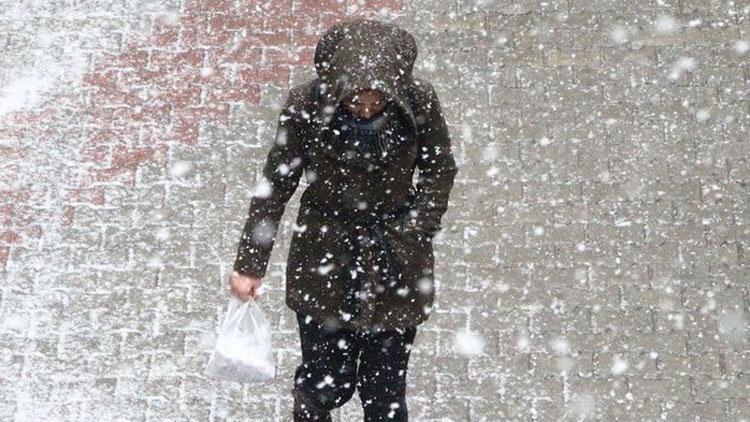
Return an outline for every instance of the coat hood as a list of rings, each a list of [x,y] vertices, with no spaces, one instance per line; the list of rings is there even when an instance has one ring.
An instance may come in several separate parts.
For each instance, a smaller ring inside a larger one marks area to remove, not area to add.
[[[413,36],[397,25],[370,19],[358,18],[340,22],[332,26],[317,43],[314,59],[316,71],[324,87],[322,91],[329,94],[324,102],[333,106],[332,110],[339,106],[341,100],[365,88],[380,90],[393,99],[402,109],[415,130],[417,125],[413,110],[405,97],[406,87],[413,83],[412,72],[417,55],[417,45]]]

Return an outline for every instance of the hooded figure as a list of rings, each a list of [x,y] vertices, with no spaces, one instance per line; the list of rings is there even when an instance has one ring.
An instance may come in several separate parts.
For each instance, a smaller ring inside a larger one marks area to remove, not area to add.
[[[368,19],[353,19],[336,24],[327,31],[317,44],[314,60],[318,77],[292,88],[279,117],[277,134],[268,154],[261,181],[251,200],[234,267],[239,274],[264,277],[282,214],[304,171],[308,186],[303,194],[287,259],[286,276],[286,305],[293,310],[330,324],[359,331],[412,327],[423,323],[430,315],[434,298],[434,263],[432,239],[440,229],[457,169],[452,153],[448,129],[435,91],[429,83],[411,75],[417,52],[416,42],[409,33],[395,25]],[[386,120],[377,115],[361,129],[377,136],[377,143],[362,143],[356,148],[348,147],[336,120],[343,112],[342,101],[364,89],[380,90],[390,103],[382,113],[390,117]],[[417,167],[419,171],[415,187],[412,178]]]

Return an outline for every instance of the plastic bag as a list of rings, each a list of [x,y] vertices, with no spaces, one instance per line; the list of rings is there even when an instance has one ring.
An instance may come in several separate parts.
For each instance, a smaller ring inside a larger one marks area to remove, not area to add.
[[[219,379],[244,383],[258,382],[276,378],[276,367],[271,340],[270,328],[258,305],[252,298],[245,302],[236,297],[232,296],[213,351],[206,367],[206,374]]]

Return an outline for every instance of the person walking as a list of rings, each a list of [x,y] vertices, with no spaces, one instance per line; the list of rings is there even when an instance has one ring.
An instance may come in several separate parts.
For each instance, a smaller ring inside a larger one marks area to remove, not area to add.
[[[277,132],[250,204],[229,283],[232,294],[245,301],[257,298],[283,213],[304,172],[308,185],[303,194],[287,257],[285,304],[297,314],[303,362],[296,368],[292,390],[294,421],[331,421],[331,411],[347,402],[358,389],[366,421],[407,421],[406,377],[409,355],[419,326],[430,317],[435,296],[433,238],[439,231],[458,169],[451,149],[451,139],[437,94],[431,83],[411,75],[418,48],[412,35],[397,25],[372,19],[356,18],[333,24],[317,43],[313,59],[318,77],[291,88],[279,116]]]

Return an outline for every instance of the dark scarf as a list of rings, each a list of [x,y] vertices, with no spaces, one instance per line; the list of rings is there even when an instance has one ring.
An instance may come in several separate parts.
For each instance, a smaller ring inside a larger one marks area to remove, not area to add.
[[[339,157],[351,163],[363,165],[377,163],[385,163],[391,160],[398,146],[404,143],[405,135],[405,123],[398,105],[391,99],[382,110],[368,119],[362,118],[353,114],[344,106],[339,107],[330,125],[329,136],[331,145]]]

